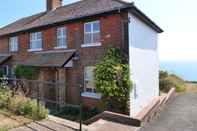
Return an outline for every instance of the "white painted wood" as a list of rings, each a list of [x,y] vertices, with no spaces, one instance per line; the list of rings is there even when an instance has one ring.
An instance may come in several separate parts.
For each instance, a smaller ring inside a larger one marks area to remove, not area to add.
[[[70,60],[64,67],[66,68],[67,67],[73,67],[73,60]]]

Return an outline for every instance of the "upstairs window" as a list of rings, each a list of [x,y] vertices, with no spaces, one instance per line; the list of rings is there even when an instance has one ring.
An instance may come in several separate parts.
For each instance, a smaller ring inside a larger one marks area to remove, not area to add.
[[[99,45],[100,43],[100,21],[93,21],[95,22],[91,22],[85,23],[84,28],[84,45],[91,45],[89,46],[94,45],[92,46],[96,45]]]
[[[34,32],[36,33],[31,33],[30,36],[30,51],[42,50],[42,32]]]
[[[9,51],[14,52],[18,51],[18,37],[11,37],[9,40]]]
[[[67,48],[67,29],[64,27],[59,27],[61,28],[57,28],[57,47],[55,48]]]

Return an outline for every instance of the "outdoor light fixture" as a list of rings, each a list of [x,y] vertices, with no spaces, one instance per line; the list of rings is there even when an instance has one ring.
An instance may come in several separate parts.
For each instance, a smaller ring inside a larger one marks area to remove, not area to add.
[[[73,60],[79,60],[80,59],[80,55],[79,52],[76,52],[73,58]]]

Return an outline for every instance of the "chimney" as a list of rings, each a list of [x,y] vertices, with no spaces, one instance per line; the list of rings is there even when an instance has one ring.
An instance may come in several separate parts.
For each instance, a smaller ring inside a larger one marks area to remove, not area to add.
[[[62,0],[47,0],[47,4],[46,2],[47,6],[46,4],[47,8],[47,11],[55,10],[57,8],[62,6]]]

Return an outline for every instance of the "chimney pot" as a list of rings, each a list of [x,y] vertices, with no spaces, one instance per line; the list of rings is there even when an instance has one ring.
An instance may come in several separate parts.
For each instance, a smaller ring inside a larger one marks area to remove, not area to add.
[[[47,0],[46,3],[47,1],[46,5],[47,3],[46,7],[47,5],[47,11],[55,10],[57,8],[62,6],[62,0]]]

